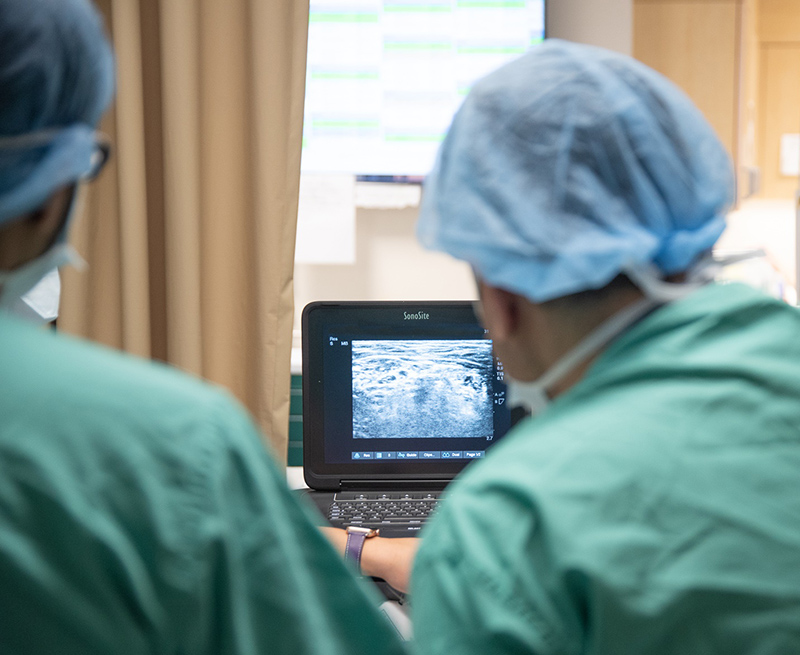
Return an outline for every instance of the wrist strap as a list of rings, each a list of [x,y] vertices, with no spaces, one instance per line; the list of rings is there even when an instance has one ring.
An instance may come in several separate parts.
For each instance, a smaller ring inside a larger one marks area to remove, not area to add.
[[[366,539],[377,536],[380,530],[366,528],[359,526],[348,526],[346,530],[347,532],[347,539],[345,549],[345,559],[355,563],[358,569],[361,574],[361,560],[363,548]]]
[[[354,563],[361,574],[361,560],[363,548],[367,537],[366,533],[358,532],[348,532],[345,551],[345,559]]]

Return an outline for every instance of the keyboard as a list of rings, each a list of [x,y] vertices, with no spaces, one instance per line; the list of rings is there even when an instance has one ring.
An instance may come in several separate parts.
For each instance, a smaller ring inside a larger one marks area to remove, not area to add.
[[[333,526],[342,528],[352,525],[381,529],[404,529],[413,531],[422,527],[436,507],[442,496],[442,491],[424,491],[420,492],[338,492],[328,509],[328,519]]]

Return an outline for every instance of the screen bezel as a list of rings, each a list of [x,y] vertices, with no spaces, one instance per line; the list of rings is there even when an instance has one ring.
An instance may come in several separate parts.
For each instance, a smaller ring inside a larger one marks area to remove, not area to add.
[[[473,460],[402,461],[402,473],[395,460],[352,463],[326,463],[324,449],[324,403],[323,392],[325,331],[332,325],[355,322],[361,325],[374,325],[388,329],[397,325],[402,312],[416,313],[423,312],[430,315],[429,329],[435,330],[437,324],[461,324],[482,329],[474,311],[474,303],[470,301],[323,302],[312,302],[302,311],[303,387],[303,463],[306,482],[312,489],[339,489],[343,480],[399,481],[408,480],[449,481]]]

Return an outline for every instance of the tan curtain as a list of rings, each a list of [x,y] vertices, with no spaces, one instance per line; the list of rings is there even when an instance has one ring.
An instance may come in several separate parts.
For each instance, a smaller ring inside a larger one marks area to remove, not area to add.
[[[230,388],[257,418],[280,459],[285,459],[288,424],[293,291],[292,280],[301,141],[309,0],[96,0],[107,20],[117,54],[118,98],[102,126],[116,144],[114,161],[87,192],[85,210],[74,231],[74,244],[90,264],[86,272],[66,272],[59,328],[144,356],[162,360]]]

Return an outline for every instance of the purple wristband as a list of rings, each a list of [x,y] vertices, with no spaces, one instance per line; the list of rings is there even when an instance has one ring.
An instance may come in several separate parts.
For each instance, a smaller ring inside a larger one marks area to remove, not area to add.
[[[347,538],[345,550],[345,559],[355,563],[360,573],[361,571],[361,560],[364,544],[367,538],[375,536],[378,534],[377,530],[355,526],[349,526],[347,529]]]

